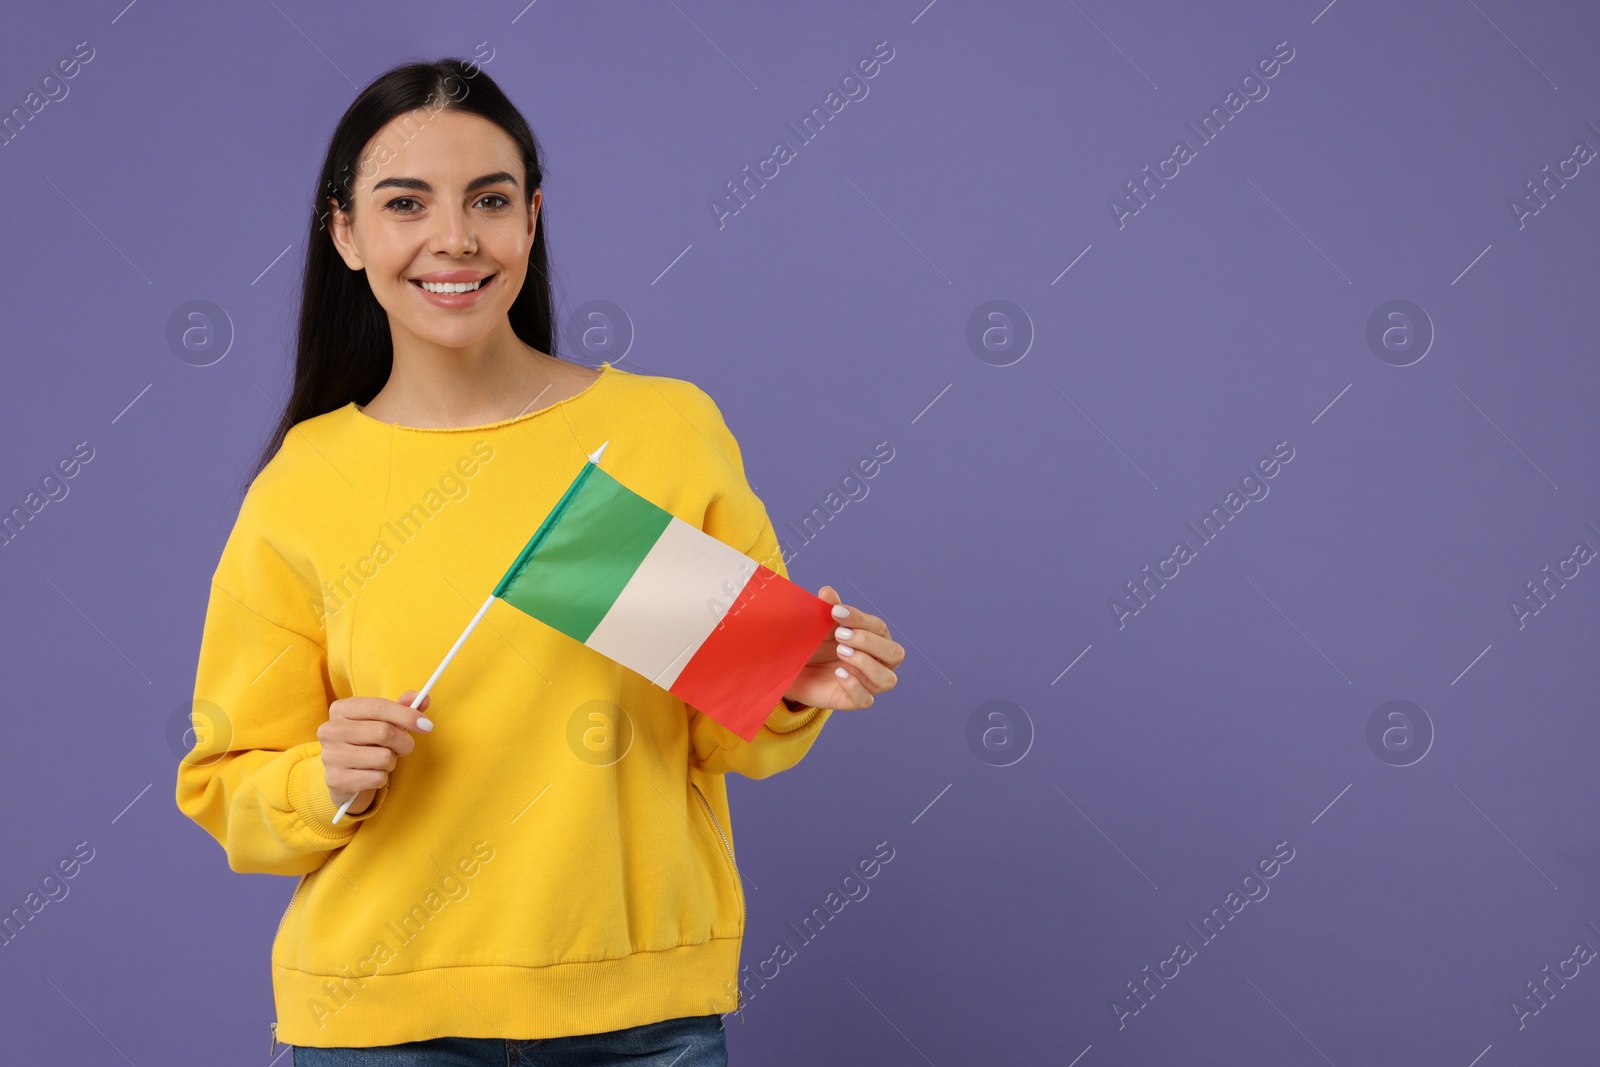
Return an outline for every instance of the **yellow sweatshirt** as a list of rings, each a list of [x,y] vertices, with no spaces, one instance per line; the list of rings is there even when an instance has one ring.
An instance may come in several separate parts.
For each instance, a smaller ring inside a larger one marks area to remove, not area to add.
[[[278,1041],[315,1047],[383,1045],[446,1036],[530,1039],[599,1032],[739,1007],[738,960],[746,919],[723,774],[762,778],[795,765],[811,746],[832,710],[777,705],[750,744],[639,675],[502,602],[494,603],[429,694],[433,732],[419,733],[367,810],[335,824],[316,732],[334,699],[420,690],[506,568],[594,450],[606,441],[605,469],[664,509],[786,576],[776,531],[744,476],[741,452],[711,397],[689,381],[624,372],[608,364],[582,393],[552,406],[485,426],[435,429],[387,425],[352,404],[298,424],[247,492],[212,579],[194,686],[196,745],[178,767],[176,805],[222,844],[232,871],[301,876],[270,949]]]

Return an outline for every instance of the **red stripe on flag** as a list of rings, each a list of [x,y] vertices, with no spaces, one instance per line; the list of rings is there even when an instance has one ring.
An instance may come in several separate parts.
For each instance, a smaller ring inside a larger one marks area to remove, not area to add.
[[[730,608],[669,689],[672,693],[749,743],[834,624],[830,604],[759,563],[756,570]]]

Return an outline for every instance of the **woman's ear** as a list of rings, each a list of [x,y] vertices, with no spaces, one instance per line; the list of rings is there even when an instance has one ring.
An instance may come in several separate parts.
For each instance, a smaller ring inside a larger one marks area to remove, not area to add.
[[[328,230],[337,251],[351,271],[359,271],[364,269],[364,262],[356,248],[351,235],[352,220],[348,213],[340,208],[336,199],[329,196]]]

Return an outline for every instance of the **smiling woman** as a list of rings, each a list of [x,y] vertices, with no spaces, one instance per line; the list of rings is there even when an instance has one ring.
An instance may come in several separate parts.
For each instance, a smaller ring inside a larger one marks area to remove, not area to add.
[[[401,145],[370,181],[359,181],[348,197],[333,199],[329,234],[348,270],[365,273],[374,298],[387,313],[395,355],[386,383],[364,407],[371,417],[412,425],[446,426],[495,421],[508,415],[507,401],[534,388],[592,380],[593,373],[572,374],[576,369],[546,354],[555,339],[538,331],[522,337],[511,319],[514,303],[525,290],[531,261],[544,259],[539,220],[542,197],[536,147],[525,145],[488,117],[452,108],[441,112]],[[550,304],[542,262],[534,262],[541,284],[528,287],[541,311]],[[378,136],[397,140],[396,117]],[[469,374],[437,373],[452,363]],[[480,72],[479,100],[491,84]]]
[[[292,1043],[296,1067],[523,1061],[702,1067],[727,1063],[721,1016],[742,1004],[735,978],[746,920],[724,775],[764,778],[798,764],[835,711],[863,709],[892,686],[904,653],[880,618],[843,604],[832,586],[819,590],[837,622],[747,739],[640,673],[533,617],[485,616],[502,640],[465,646],[461,665],[424,699],[413,685],[461,633],[462,615],[560,502],[577,465],[604,443],[640,496],[787,579],[774,526],[745,476],[740,450],[714,401],[690,381],[578,365],[556,357],[539,148],[526,121],[481,68],[452,59],[395,67],[363,90],[336,125],[311,204],[294,380],[286,410],[258,463],[212,578],[196,673],[195,708],[223,708],[231,728],[221,750],[197,743],[178,768],[177,806],[220,843],[234,871],[300,876],[271,947],[276,1040]],[[440,923],[439,861],[481,840],[498,858]],[[399,914],[422,933],[379,971],[366,966]],[[633,740],[617,758],[592,759],[597,707]],[[585,592],[604,585],[587,543],[556,560]],[[403,552],[385,552],[384,533],[408,500],[422,503]],[[454,475],[469,444],[479,459],[470,497]],[[640,524],[616,521],[605,534],[637,541]]]
[[[538,397],[552,402],[583,389],[597,372],[557,358],[542,202],[542,152],[527,121],[477,63],[447,60],[399,67],[376,80],[352,103],[331,141],[318,182],[303,278],[294,392],[248,478],[257,477],[297,423],[355,400],[373,418],[420,428],[491,422],[516,413]]]

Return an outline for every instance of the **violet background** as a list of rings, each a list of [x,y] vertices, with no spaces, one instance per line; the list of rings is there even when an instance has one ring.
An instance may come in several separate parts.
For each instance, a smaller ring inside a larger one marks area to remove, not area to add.
[[[743,958],[751,973],[782,939],[798,954],[727,1023],[733,1063],[1569,1065],[1600,1053],[1600,978],[1583,969],[1520,1030],[1510,1001],[1582,941],[1600,947],[1596,660],[1600,582],[1589,565],[1520,629],[1508,603],[1582,541],[1598,549],[1597,165],[1587,165],[1520,229],[1508,202],[1581,141],[1600,147],[1600,10],[1576,3],[1267,4],[712,3],[229,5],[114,1],[8,10],[0,41],[0,111],[9,111],[84,39],[96,55],[0,154],[7,356],[0,402],[0,505],[9,510],[81,439],[96,456],[0,555],[7,704],[0,793],[0,911],[10,911],[79,840],[96,856],[0,954],[0,1007],[7,1063],[268,1063],[269,943],[294,880],[233,875],[216,843],[175,809],[168,718],[190,699],[207,583],[238,504],[237,483],[287,392],[295,289],[315,173],[335,121],[362,84],[404,59],[475,54],[530,119],[548,155],[544,216],[566,312],[600,299],[623,309],[634,338],[619,366],[694,380],[719,401],[775,524],[799,523],[883,440],[895,454],[790,562],[792,577],[884,616],[908,651],[897,688],[866,712],[838,713],[798,768],[761,783],[733,778],[734,834],[750,904]],[[1282,440],[1295,450],[1270,487],[1120,630],[1108,604]],[[1296,53],[1254,101],[1119,230],[1108,204],[1282,40]],[[1111,1004],[1280,840],[1296,855],[1224,931],[1121,1028]],[[709,204],[883,40],[895,55],[824,131],[720,229]],[[1420,362],[1393,367],[1366,343],[1368,317],[1397,297],[1422,306],[1437,336]],[[168,317],[191,299],[219,304],[236,334],[225,358],[197,368],[168,347]],[[1394,767],[1367,743],[1368,718],[1394,698],[1421,705],[1434,737],[1421,761]],[[895,857],[813,942],[792,930],[881,841]],[[969,346],[969,318],[995,298],[1025,311],[1026,356]],[[618,353],[573,344],[563,354],[591,365]]]

